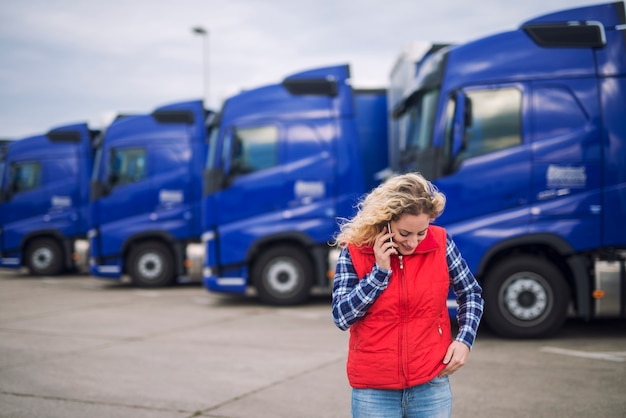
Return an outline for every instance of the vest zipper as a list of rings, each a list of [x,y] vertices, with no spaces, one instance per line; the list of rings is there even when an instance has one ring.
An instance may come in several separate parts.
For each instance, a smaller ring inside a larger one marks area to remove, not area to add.
[[[401,343],[401,363],[402,375],[407,386],[408,384],[408,377],[406,372],[408,364],[408,350],[406,346],[408,322],[408,315],[407,311],[408,301],[406,279],[403,269],[403,262],[402,257],[400,254],[399,256],[401,283],[402,298],[401,313],[402,338]]]

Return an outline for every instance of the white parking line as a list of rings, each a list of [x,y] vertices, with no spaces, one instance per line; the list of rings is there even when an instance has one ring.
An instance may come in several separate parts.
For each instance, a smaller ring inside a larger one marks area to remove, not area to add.
[[[549,353],[573,356],[577,357],[595,359],[617,362],[626,362],[626,352],[589,352],[574,350],[565,349],[554,347],[542,347],[540,351]]]

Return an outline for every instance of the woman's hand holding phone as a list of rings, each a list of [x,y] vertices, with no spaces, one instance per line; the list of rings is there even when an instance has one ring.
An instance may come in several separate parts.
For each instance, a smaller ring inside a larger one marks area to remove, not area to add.
[[[397,245],[393,241],[394,234],[391,230],[389,222],[387,225],[377,236],[374,245],[374,252],[376,260],[376,264],[381,268],[388,270],[392,269],[390,259],[392,254],[398,254],[396,249]]]

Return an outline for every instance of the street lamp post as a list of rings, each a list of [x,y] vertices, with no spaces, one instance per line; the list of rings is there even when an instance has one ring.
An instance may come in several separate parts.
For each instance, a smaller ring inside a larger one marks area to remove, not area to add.
[[[203,92],[205,104],[205,107],[209,107],[209,31],[201,26],[197,26],[192,29],[192,33],[202,36],[203,42]]]

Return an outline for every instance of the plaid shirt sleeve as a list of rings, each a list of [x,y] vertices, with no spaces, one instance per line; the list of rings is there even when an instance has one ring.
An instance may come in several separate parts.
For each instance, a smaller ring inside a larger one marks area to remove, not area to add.
[[[358,277],[353,265],[348,249],[344,247],[342,249],[337,262],[333,286],[332,299],[332,308],[333,320],[337,327],[345,331],[355,322],[364,315],[380,294],[387,288],[392,271],[383,269],[374,264],[373,270],[360,281]]]
[[[387,288],[392,271],[382,269],[375,264],[371,272],[359,281],[347,248],[342,248],[336,267],[332,296],[332,308],[333,320],[337,327],[345,331],[355,322],[364,315],[380,294]],[[471,272],[451,237],[447,234],[446,255],[450,278],[458,305],[457,318],[460,328],[455,340],[465,343],[471,349],[475,339],[479,323],[482,316],[483,308],[482,289]]]
[[[484,302],[482,298],[482,289],[475,278],[450,235],[447,235],[447,249],[446,254],[450,278],[453,290],[456,296],[456,300],[458,305],[457,312],[457,318],[459,329],[455,340],[465,343],[471,350],[483,312]]]

